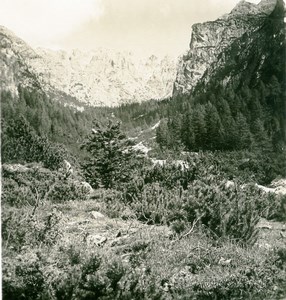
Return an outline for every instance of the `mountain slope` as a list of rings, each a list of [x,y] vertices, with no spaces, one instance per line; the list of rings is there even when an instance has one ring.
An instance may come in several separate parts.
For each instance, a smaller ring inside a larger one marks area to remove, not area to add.
[[[159,99],[170,96],[175,75],[175,64],[170,58],[166,57],[162,59],[152,56],[144,60],[137,61],[132,54],[127,52],[123,53],[104,49],[100,49],[84,52],[78,50],[74,50],[70,52],[60,51],[49,51],[41,49],[37,51],[44,59],[46,63],[36,67],[43,75],[43,79],[51,85],[75,97],[81,101],[92,104],[113,105],[134,101],[140,101],[147,100],[152,98]]]
[[[41,88],[41,85],[37,78],[29,66],[26,62],[26,60],[38,60],[39,57],[35,51],[31,48],[23,41],[15,36],[14,34],[5,28],[0,26],[0,70],[1,74],[0,81],[0,86],[1,90],[9,90],[13,95],[17,95],[18,91],[17,89],[18,85],[22,85],[24,87],[28,87]],[[21,59],[25,57],[28,59]]]
[[[203,79],[205,82],[215,75],[215,70],[229,63],[229,58],[225,57],[227,51],[231,50],[237,58],[241,57],[241,51],[244,51],[245,43],[243,40],[249,35],[254,34],[260,30],[265,24],[266,19],[271,15],[278,3],[283,1],[269,0],[263,0],[257,5],[242,0],[236,6],[229,15],[225,15],[217,20],[193,25],[192,30],[192,34],[189,53],[181,59],[178,70],[173,93],[175,95],[184,93],[188,93],[194,90],[195,86]],[[232,68],[237,69],[241,66],[239,61],[235,59]],[[243,55],[241,60],[245,59]],[[240,47],[235,49],[234,46]]]
[[[217,60],[210,65],[202,77],[200,83],[205,86],[211,81],[219,81],[224,83],[224,85],[231,84],[236,86],[243,85],[253,86],[257,85],[259,79],[268,84],[272,76],[277,77],[278,81],[284,83],[285,71],[285,37],[284,12],[283,1],[279,0],[273,11],[268,16],[259,16],[260,26],[236,39],[232,44],[219,54]]]
[[[285,176],[286,140],[286,100],[285,96],[286,86],[285,78],[286,70],[286,63],[285,25],[284,20],[285,12],[283,0],[271,1],[263,0],[257,5],[241,1],[229,15],[225,15],[220,20],[194,25],[189,53],[181,60],[174,88],[174,96],[171,101],[172,107],[158,128],[156,139],[161,148],[168,148],[177,151],[180,147],[189,151],[250,151],[246,155],[247,163],[239,168],[251,170],[259,170],[261,182],[268,183],[278,175]]]
[[[236,40],[219,55],[217,61],[211,64],[202,77],[199,83],[193,91],[197,94],[212,90],[216,85],[221,84],[226,89],[230,89],[239,92],[248,87],[252,90],[255,89],[261,93],[261,84],[266,86],[266,103],[264,103],[260,95],[260,102],[267,115],[267,119],[264,124],[268,132],[273,131],[273,127],[277,128],[276,130],[281,139],[286,140],[286,100],[285,96],[286,84],[285,78],[286,70],[286,45],[285,40],[284,5],[282,0],[277,0],[276,4],[272,12],[268,15],[259,17],[261,22],[259,27],[254,30],[244,34]],[[247,106],[249,109],[254,105],[248,102]],[[273,124],[265,125],[267,122]]]

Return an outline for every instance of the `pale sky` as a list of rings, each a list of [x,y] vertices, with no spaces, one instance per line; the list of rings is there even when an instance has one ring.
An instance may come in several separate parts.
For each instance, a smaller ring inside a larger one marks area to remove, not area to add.
[[[100,47],[131,51],[139,54],[150,55],[148,54],[179,56],[187,50],[190,41],[191,25],[195,23],[215,19],[230,11],[240,0],[0,0],[0,25],[4,25],[32,46],[56,49],[69,49],[74,48],[83,49],[90,49]],[[259,0],[251,0],[247,2],[259,3]]]

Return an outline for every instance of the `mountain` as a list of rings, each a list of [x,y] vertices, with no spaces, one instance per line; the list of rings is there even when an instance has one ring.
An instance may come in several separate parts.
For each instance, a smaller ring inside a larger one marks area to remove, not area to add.
[[[0,27],[0,64],[2,72],[1,87],[16,93],[18,84],[25,86],[37,86],[47,92],[52,92],[59,91],[71,96],[82,102],[93,106],[102,105],[115,106],[122,103],[139,102],[151,99],[162,99],[171,96],[176,73],[176,62],[168,56],[160,58],[153,55],[141,60],[135,58],[135,56],[128,52],[121,52],[104,49],[99,49],[88,51],[73,50],[69,51],[54,51],[40,48],[34,49],[16,36],[4,27]]]
[[[262,0],[258,5],[241,0],[229,14],[223,16],[217,20],[193,25],[189,52],[181,58],[179,65],[173,92],[174,95],[189,93],[194,90],[198,83],[204,82],[204,84],[215,78],[218,79],[219,69],[222,74],[219,79],[226,84],[230,79],[233,83],[235,77],[239,74],[244,76],[246,68],[253,76],[254,69],[257,71],[262,69],[262,66],[268,58],[267,56],[272,51],[267,51],[268,46],[279,45],[284,42],[284,30],[279,30],[285,28],[280,26],[278,30],[276,25],[271,27],[272,32],[266,32],[267,22],[283,22],[284,8],[282,0]],[[245,64],[250,65],[251,60],[256,61],[252,63],[252,69],[247,68]],[[272,59],[281,59],[281,56]]]
[[[10,93],[2,93],[1,105],[8,136],[22,126],[23,122],[14,123],[15,116],[20,116],[40,135],[46,136],[53,141],[66,144],[74,151],[86,133],[93,125],[92,121],[120,120],[131,137],[139,136],[141,131],[156,124],[156,135],[148,137],[163,150],[170,149],[177,153],[183,151],[197,152],[202,151],[242,151],[248,161],[240,168],[261,170],[259,182],[269,182],[278,175],[284,175],[286,169],[284,156],[286,136],[285,77],[285,38],[284,5],[282,0],[272,1],[263,1],[257,5],[242,1],[228,14],[215,21],[194,25],[188,54],[181,59],[174,87],[173,97],[160,101],[149,101],[116,107],[89,107],[80,111],[70,104],[72,99],[58,99],[59,92],[72,95],[84,103],[114,105],[140,99],[162,97],[168,96],[172,88],[173,64],[166,57],[163,61],[154,56],[138,61],[129,53],[121,53],[99,49],[87,52],[75,51],[69,52],[34,49],[2,27],[0,41],[1,87],[19,95],[20,102]],[[22,143],[15,142],[7,153],[17,145]],[[36,87],[29,90],[24,87]],[[46,94],[54,96],[46,98]],[[24,88],[17,88],[19,84]],[[51,101],[55,98],[60,101]]]
[[[8,90],[14,95],[18,94],[18,85],[20,84],[24,87],[32,87],[36,88],[41,89],[41,84],[36,76],[33,72],[32,68],[27,64],[28,61],[32,61],[39,60],[40,58],[35,51],[24,42],[7,29],[1,26],[0,27],[0,70],[1,74],[0,81],[0,86],[1,90]]]
[[[250,170],[256,163],[259,169],[262,158],[269,162],[264,171],[263,180],[268,181],[279,173],[285,176],[286,114],[286,64],[285,15],[285,8],[282,0],[262,0],[258,5],[242,1],[227,15],[223,16],[217,20],[193,25],[189,52],[181,58],[175,83],[170,108],[158,128],[156,140],[162,148],[170,148],[176,150],[180,147],[189,151],[214,150],[225,151],[249,150],[258,157],[256,162],[252,161],[249,166]]]
[[[127,52],[118,52],[104,49],[100,49],[84,52],[78,50],[74,50],[70,52],[60,51],[52,51],[40,49],[36,51],[43,59],[44,63],[40,65],[35,66],[37,71],[42,75],[43,81],[77,98],[78,100],[92,104],[111,105],[115,105],[128,102],[139,102],[150,99],[160,99],[171,96],[173,83],[176,70],[174,62],[168,57],[161,59],[155,56],[151,56],[145,60],[136,60],[132,54]]]

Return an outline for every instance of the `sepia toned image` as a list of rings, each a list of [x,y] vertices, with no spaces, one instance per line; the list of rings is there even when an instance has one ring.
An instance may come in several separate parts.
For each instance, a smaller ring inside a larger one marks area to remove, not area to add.
[[[3,300],[177,300],[286,300],[286,93],[285,2],[281,0],[6,0],[0,0],[1,196],[1,294]]]

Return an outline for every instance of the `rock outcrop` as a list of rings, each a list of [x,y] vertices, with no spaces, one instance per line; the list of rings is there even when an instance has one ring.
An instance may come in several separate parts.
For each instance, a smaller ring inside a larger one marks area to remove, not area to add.
[[[224,59],[225,51],[231,47],[236,41],[257,31],[263,26],[266,18],[270,16],[278,4],[281,0],[262,0],[258,5],[241,0],[237,5],[229,14],[223,16],[217,20],[193,25],[189,52],[180,59],[176,80],[174,86],[173,95],[190,93],[203,78],[205,82],[212,77],[219,64],[223,65],[226,61]]]
[[[17,37],[11,32],[7,29],[0,26],[0,90],[8,90],[14,95],[18,94],[17,88],[19,84],[24,87],[34,87],[41,88],[40,83],[36,77],[31,71],[26,61],[36,61],[40,58],[35,51],[31,48],[22,40]],[[22,59],[23,56],[26,59]]]
[[[42,74],[42,80],[62,91],[77,98],[79,100],[90,104],[111,105],[117,105],[123,103],[137,101],[142,101],[150,99],[160,99],[171,96],[172,92],[172,87],[175,77],[176,70],[175,63],[168,57],[160,58],[152,56],[144,60],[136,60],[132,54],[127,52],[119,52],[101,49],[85,52],[75,50],[70,52],[60,51],[55,52],[41,49],[36,51],[46,63],[35,66],[35,70]]]
[[[18,85],[27,86],[36,86],[42,89],[47,93],[55,93],[59,91],[75,98],[80,102],[95,106],[100,105],[105,105],[112,106],[136,101],[139,102],[151,99],[163,99],[172,95],[173,84],[176,74],[176,62],[169,57],[159,58],[153,55],[145,59],[136,59],[135,56],[128,52],[120,52],[103,49],[98,49],[84,52],[79,50],[65,51],[61,50],[55,51],[44,49],[33,49],[27,44],[4,27],[0,27],[0,49],[1,89],[5,88],[16,94]]]

